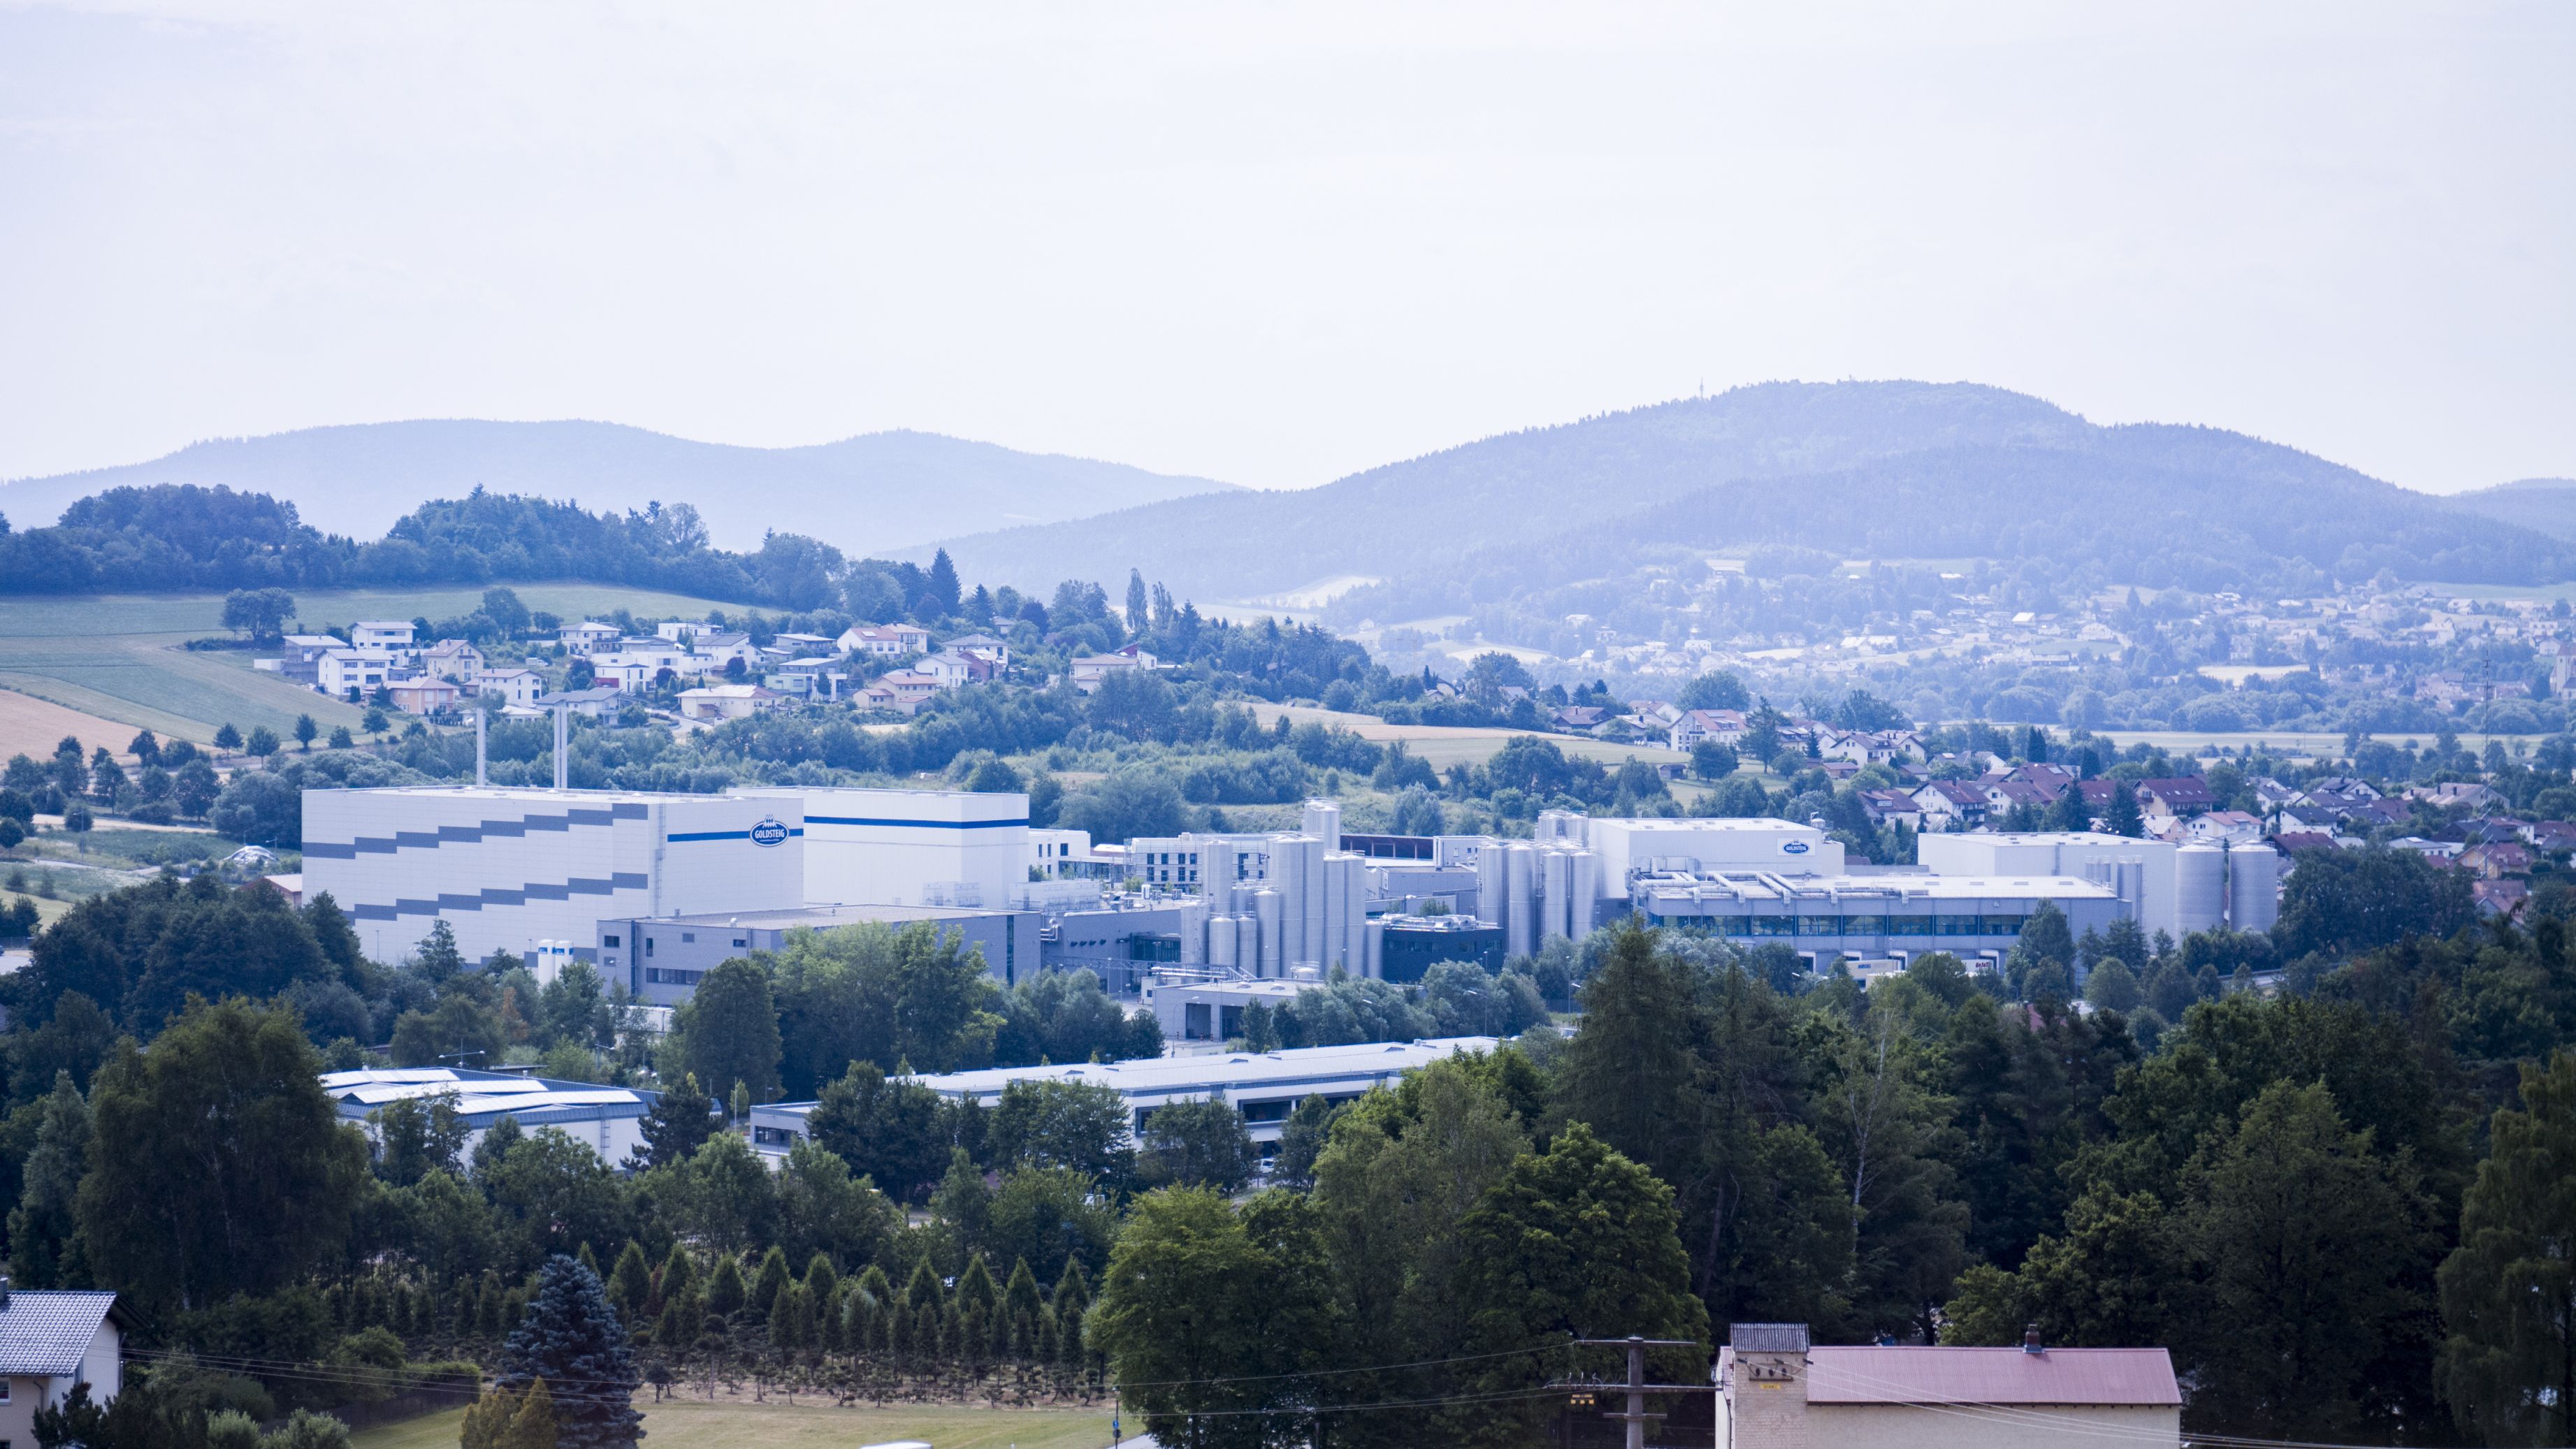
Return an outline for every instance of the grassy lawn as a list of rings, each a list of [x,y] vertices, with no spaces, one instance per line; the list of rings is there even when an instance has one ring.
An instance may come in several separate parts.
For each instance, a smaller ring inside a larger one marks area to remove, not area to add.
[[[939,1449],[1102,1449],[1110,1443],[1110,1420],[1106,1411],[990,1409],[950,1406],[833,1407],[827,1404],[667,1401],[658,1406],[638,1400],[645,1412],[646,1449],[845,1449],[897,1440],[925,1440]],[[459,1440],[462,1409],[364,1430],[352,1436],[352,1449],[451,1449]]]
[[[181,647],[188,639],[223,636],[221,593],[13,598],[0,613],[0,686],[117,724],[209,743],[218,725],[229,721],[245,731],[264,725],[286,738],[298,714],[310,713],[326,732],[334,725],[358,726],[364,711],[314,694],[251,667],[252,650],[191,652]],[[310,632],[364,618],[452,617],[470,612],[481,601],[479,587],[440,587],[406,590],[296,590],[300,625]],[[639,614],[702,617],[713,608],[738,608],[680,595],[602,585],[568,583],[513,586],[527,607],[572,618],[627,608]]]

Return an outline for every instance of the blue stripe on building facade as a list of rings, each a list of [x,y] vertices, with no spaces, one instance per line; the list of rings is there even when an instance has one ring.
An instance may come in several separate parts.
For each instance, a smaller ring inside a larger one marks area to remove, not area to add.
[[[834,817],[809,814],[806,818],[807,825],[837,825],[867,827],[887,827],[960,830],[989,828],[1026,827],[1030,823],[1027,818],[973,821],[938,821],[880,818]]]
[[[665,839],[673,843],[724,840],[747,840],[751,838],[749,830],[735,831],[695,832],[669,834]],[[789,828],[790,837],[801,837],[806,833],[800,828]]]

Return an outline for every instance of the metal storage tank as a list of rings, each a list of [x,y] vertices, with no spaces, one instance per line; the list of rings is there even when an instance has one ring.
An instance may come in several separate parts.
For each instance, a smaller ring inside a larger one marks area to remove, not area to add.
[[[1504,842],[1489,837],[1478,847],[1476,870],[1478,879],[1477,918],[1487,926],[1504,925],[1506,897],[1506,848]]]
[[[2213,845],[2193,845],[2180,848],[2176,853],[2177,901],[2176,926],[2180,935],[2218,927],[2224,919],[2224,851]]]
[[[1542,917],[1544,924],[1538,935],[1542,943],[1548,936],[1570,936],[1573,887],[1572,859],[1569,851],[1549,850],[1543,856],[1542,880],[1544,897]]]
[[[1340,930],[1344,895],[1348,886],[1336,856],[1327,855],[1322,859],[1317,894],[1321,904],[1321,913],[1316,919],[1310,955],[1318,965],[1329,967],[1342,957]]]
[[[1572,896],[1570,902],[1570,936],[1577,941],[1590,934],[1597,911],[1597,902],[1600,896],[1600,858],[1588,848],[1572,852]]]
[[[1309,836],[1300,836],[1295,845],[1303,874],[1303,925],[1299,950],[1290,957],[1291,964],[1318,964],[1324,960],[1330,944],[1327,936],[1326,877],[1322,840]]]
[[[1259,930],[1260,948],[1257,974],[1264,977],[1284,976],[1284,902],[1281,894],[1276,888],[1266,887],[1255,894],[1255,907]]]
[[[1339,853],[1326,856],[1327,876],[1333,883],[1332,914],[1328,930],[1334,948],[1328,964],[1340,964],[1354,976],[1364,973],[1365,945],[1362,930],[1366,918],[1367,880],[1365,857]]]
[[[1386,927],[1382,920],[1370,919],[1365,923],[1365,966],[1362,974],[1371,979],[1383,979],[1383,952]]]
[[[1506,900],[1505,923],[1507,957],[1530,955],[1534,949],[1535,904],[1534,895],[1535,851],[1526,843],[1514,842],[1506,848]]]
[[[1284,836],[1275,839],[1272,857],[1272,870],[1269,887],[1279,895],[1281,915],[1280,954],[1272,960],[1272,969],[1280,974],[1279,967],[1308,959],[1304,937],[1305,921],[1304,902],[1308,886],[1301,837]]]
[[[1216,915],[1208,919],[1208,963],[1212,968],[1235,968],[1239,939],[1239,929],[1236,918],[1229,915]]]
[[[1261,959],[1262,941],[1261,924],[1256,914],[1246,913],[1233,918],[1237,934],[1236,969],[1245,975],[1261,976]]]
[[[1192,901],[1179,908],[1180,960],[1181,964],[1206,964],[1205,944],[1209,914],[1204,902]]]
[[[1318,838],[1327,852],[1338,852],[1341,847],[1341,811],[1337,800],[1319,799],[1304,802],[1301,826],[1303,833]]]
[[[2270,846],[2252,844],[2228,852],[2230,924],[2238,931],[2266,931],[2277,921],[2279,857]]]

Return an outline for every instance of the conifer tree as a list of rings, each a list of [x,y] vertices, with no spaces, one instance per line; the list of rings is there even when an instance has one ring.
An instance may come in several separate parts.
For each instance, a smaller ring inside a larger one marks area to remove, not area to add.
[[[792,1280],[784,1250],[774,1244],[764,1256],[750,1291],[748,1306],[756,1316],[767,1316],[773,1311],[777,1296]]]
[[[709,1312],[728,1319],[742,1309],[748,1297],[748,1288],[744,1281],[737,1261],[729,1254],[720,1256],[705,1293],[705,1308]]]
[[[499,1449],[520,1409],[520,1398],[504,1385],[496,1384],[482,1393],[477,1402],[467,1408],[461,1428],[460,1449]]]
[[[559,1431],[555,1408],[544,1379],[540,1377],[531,1382],[496,1449],[559,1449]]]
[[[656,1290],[665,1302],[684,1293],[696,1283],[696,1269],[684,1246],[675,1241],[660,1270]]]
[[[540,1270],[537,1294],[504,1346],[499,1381],[514,1388],[544,1380],[564,1387],[567,1396],[554,1411],[554,1449],[615,1449],[641,1439],[641,1416],[629,1402],[640,1383],[624,1329],[596,1274],[571,1258],[557,1254]],[[532,1449],[512,1443],[503,1449]],[[522,1389],[532,1397],[538,1389]]]
[[[609,1296],[631,1322],[641,1317],[652,1294],[651,1271],[640,1244],[631,1238],[620,1253],[608,1284]]]

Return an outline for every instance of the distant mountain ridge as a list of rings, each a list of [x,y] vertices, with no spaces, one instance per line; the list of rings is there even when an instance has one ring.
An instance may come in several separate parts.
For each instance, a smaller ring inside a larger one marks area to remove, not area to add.
[[[2456,495],[2447,500],[2451,505],[2493,519],[2529,528],[2563,540],[2576,541],[2576,478],[2533,477]]]
[[[1769,383],[1481,440],[1294,493],[1230,494],[1153,503],[1087,519],[945,539],[965,574],[1038,587],[1063,576],[1119,577],[1132,567],[1198,598],[1245,599],[1341,573],[1385,578],[1411,609],[1436,614],[1577,577],[1619,573],[1638,558],[1681,547],[1777,543],[1881,557],[2021,556],[2024,549],[2072,551],[2118,582],[2144,574],[2201,587],[2259,586],[2302,568],[2331,573],[2390,568],[2405,576],[2519,583],[2576,577],[2576,552],[2545,528],[2476,514],[2280,444],[2205,426],[2095,424],[2042,400],[1979,384],[1904,382]]]
[[[202,441],[153,461],[0,484],[0,509],[18,528],[50,525],[71,502],[113,487],[162,483],[224,485],[293,502],[304,520],[325,531],[371,540],[427,499],[461,497],[476,488],[579,502],[592,510],[625,511],[654,500],[695,505],[720,547],[755,550],[769,529],[813,535],[854,554],[878,553],[981,527],[1047,523],[1234,487],[1220,482],[911,431],[876,432],[820,445],[770,449],[698,442],[618,424],[581,421],[418,420],[315,428],[253,438]]]

